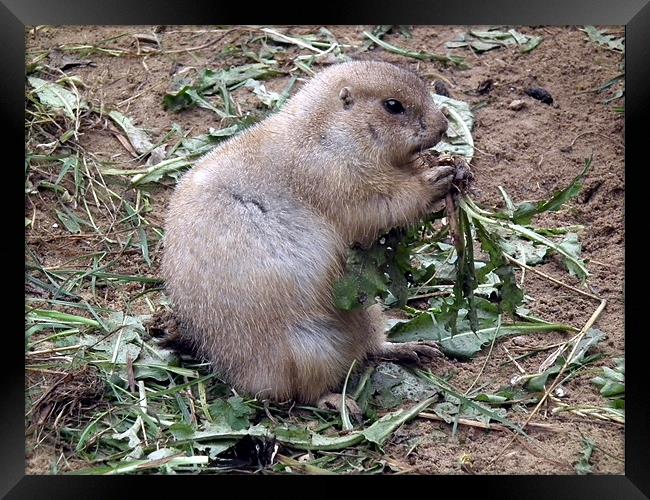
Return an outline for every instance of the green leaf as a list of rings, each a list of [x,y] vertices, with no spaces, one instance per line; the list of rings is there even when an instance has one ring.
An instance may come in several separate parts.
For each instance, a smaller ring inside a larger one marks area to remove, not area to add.
[[[532,392],[544,392],[547,384],[548,378],[559,373],[561,369],[561,364],[556,364],[539,375],[531,378],[527,382],[525,388]]]
[[[625,362],[624,358],[615,358],[616,365],[613,369],[606,366],[602,368],[602,375],[591,379],[591,382],[599,387],[602,396],[611,400],[610,406],[617,408],[624,408],[625,390]]]
[[[361,435],[368,441],[378,444],[379,446],[383,445],[397,428],[407,421],[413,418],[423,411],[437,399],[437,397],[431,397],[415,405],[408,409],[401,409],[386,415],[381,418],[365,430],[361,431]]]
[[[250,79],[256,80],[267,79],[282,74],[277,68],[264,63],[254,63],[231,68],[226,70],[213,71],[209,69],[204,70],[197,84],[198,89],[202,92],[217,89],[224,85],[230,90]],[[276,62],[273,66],[277,66]]]
[[[80,233],[81,229],[79,224],[76,219],[69,214],[56,210],[57,217],[58,217],[68,231],[74,234]]]
[[[506,238],[501,239],[500,244],[503,251],[520,261],[530,266],[534,266],[543,262],[548,252],[549,248],[543,245],[537,245],[531,241],[518,238]]]
[[[199,451],[208,451],[208,455],[211,460],[216,460],[219,455],[224,452],[236,445],[238,441],[237,439],[227,439],[223,440],[203,443],[194,443],[193,447]]]
[[[519,205],[513,214],[512,219],[516,224],[526,225],[530,223],[533,217],[538,214],[549,211],[557,211],[568,201],[576,197],[581,191],[583,186],[582,182],[590,170],[592,165],[592,158],[585,160],[585,165],[581,173],[577,175],[568,187],[555,193],[550,199],[534,203],[527,202]]]
[[[483,323],[482,327],[474,333],[468,326],[452,336],[452,333],[439,323],[435,322],[431,314],[426,312],[405,323],[397,323],[388,333],[388,337],[391,341],[400,342],[423,340],[435,341],[439,343],[440,348],[447,356],[459,359],[471,359],[486,345],[490,343],[496,333],[497,339],[505,336],[520,335],[528,333],[550,331],[565,331],[573,328],[569,326],[560,324],[538,323],[517,323],[509,325],[503,325],[497,329],[495,317],[491,326],[485,326],[488,320]]]
[[[198,104],[195,99],[196,94],[193,88],[189,86],[185,86],[177,91],[166,94],[163,98],[163,107],[167,110],[174,112],[178,112],[185,109],[190,109]]]
[[[460,200],[461,209],[467,211],[476,227],[478,221],[501,229],[515,234],[519,237],[523,237],[544,245],[559,253],[565,258],[569,260],[575,265],[579,279],[584,280],[590,275],[583,262],[575,258],[565,250],[552,241],[531,229],[527,227],[515,224],[508,220],[505,220],[497,214],[492,214],[477,207],[470,198],[465,197]]]
[[[353,276],[348,275],[343,277],[334,283],[333,290],[335,307],[342,310],[351,310],[360,308],[362,304],[360,300],[360,294],[358,282]]]
[[[177,157],[162,161],[145,169],[143,173],[138,173],[131,178],[132,185],[137,186],[158,181],[166,175],[170,175],[185,169],[193,165],[194,161],[187,157]]]
[[[175,440],[184,440],[191,439],[195,432],[194,427],[190,424],[185,423],[181,422],[174,422],[169,428],[170,431]]]
[[[521,52],[526,53],[527,53],[533,50],[538,46],[539,46],[542,41],[542,37],[540,36],[532,36],[528,41],[522,44],[521,44],[520,48]]]
[[[349,249],[345,274],[335,282],[333,289],[334,302],[337,308],[345,310],[353,310],[373,304],[377,296],[385,297],[389,289],[389,281],[385,273],[392,275],[395,288],[391,288],[405,303],[406,297],[406,290],[402,282],[397,281],[400,271],[389,268],[399,265],[398,257],[403,257],[395,251],[395,246],[389,246],[388,241],[394,241],[390,235],[387,235],[368,249]]]
[[[475,401],[486,402],[492,404],[501,404],[508,401],[507,397],[494,394],[488,394],[482,393],[474,397]]]
[[[263,83],[253,79],[249,79],[244,83],[244,87],[249,88],[267,108],[274,109],[283,96],[279,93],[267,90]]]
[[[134,370],[134,376],[136,380],[151,379],[156,380],[161,382],[168,381],[170,373],[179,373],[179,370],[184,372],[184,376],[196,378],[197,374],[195,370],[189,370],[180,367],[180,355],[175,351],[161,348],[156,345],[148,345],[138,357],[137,362],[133,364]]]
[[[582,338],[578,344],[572,357],[569,361],[570,366],[571,365],[581,364],[585,360],[587,352],[607,337],[601,330],[592,327]]]
[[[168,110],[176,112],[198,106],[211,110],[222,118],[233,116],[228,112],[222,111],[206,100],[205,96],[221,92],[227,109],[229,104],[227,92],[239,86],[243,85],[246,81],[264,79],[280,74],[280,71],[264,63],[255,63],[218,71],[206,69],[199,76],[194,83],[184,85],[176,91],[166,94],[163,98],[163,106]]]
[[[574,259],[564,259],[564,263],[571,276],[581,276],[581,270],[577,263],[584,265],[584,261],[580,259],[581,249],[581,245],[578,238],[578,235],[574,233],[568,233],[558,246]]]
[[[145,334],[145,329],[143,325],[143,320],[148,319],[150,316],[129,316],[119,311],[110,314],[105,321],[107,331],[112,333],[101,337],[94,335],[87,335],[81,339],[81,343],[98,352],[103,353],[104,359],[119,364],[125,365],[128,357],[133,361],[137,359],[142,349],[140,342],[140,335]]]
[[[79,437],[79,439],[75,448],[76,452],[82,451],[86,446],[97,434],[100,430],[99,425],[100,420],[106,416],[110,412],[106,411],[101,413],[97,416],[88,424]]]
[[[220,129],[209,128],[209,134],[200,135],[195,137],[182,139],[181,144],[182,149],[184,154],[199,155],[206,153],[212,149],[218,144],[224,140],[237,134],[243,128],[239,123],[226,128]]]
[[[380,39],[384,38],[382,37],[395,27],[392,25],[378,25],[373,29],[371,34],[376,38]],[[361,44],[360,51],[365,51],[376,44],[369,38]]]
[[[574,467],[577,474],[582,475],[591,474],[593,467],[591,463],[590,464],[591,457],[596,446],[594,442],[591,439],[583,437],[583,448],[581,453],[581,457],[579,461]]]
[[[37,309],[33,309],[27,314],[26,319],[30,322],[48,322],[52,321],[67,326],[88,326],[94,328],[100,328],[101,324],[97,321],[89,318],[56,311]]]
[[[499,422],[521,435],[526,435],[523,429],[519,426],[505,417],[505,411],[500,408],[491,408],[470,399],[465,396],[458,391],[447,382],[428,371],[416,370],[418,374],[438,387],[445,395],[445,400],[454,404],[461,404],[465,409],[465,411],[472,410],[472,415],[477,416],[482,415],[481,420],[488,423],[492,420]],[[446,411],[450,411],[450,405],[442,408]],[[446,418],[441,415],[443,419]]]
[[[397,342],[405,342],[421,340],[436,340],[442,336],[437,332],[440,328],[429,312],[419,314],[414,318],[405,322],[398,322],[389,330],[388,335],[391,340]]]
[[[240,396],[233,396],[225,400],[221,399],[214,402],[210,407],[210,413],[216,421],[222,421],[232,429],[236,431],[244,429],[250,426],[250,419],[257,411],[248,406]]]
[[[584,29],[580,27],[580,31],[586,32],[590,40],[615,52],[624,53],[625,49],[624,43],[625,39],[624,37],[618,38],[612,35],[607,35],[605,31],[600,31],[593,26],[585,26]]]
[[[33,88],[42,104],[49,108],[62,112],[70,118],[75,120],[75,110],[84,109],[88,109],[87,104],[74,93],[55,83],[50,82],[34,77],[28,77],[28,81]]]
[[[500,278],[500,283],[495,286],[499,294],[499,309],[504,312],[514,315],[516,308],[522,303],[524,294],[517,284],[513,268],[509,264],[503,255],[504,250],[501,236],[496,233],[491,233],[477,220],[473,220],[474,227],[482,248],[490,256],[490,263],[480,270],[479,276],[484,276],[493,271]]]

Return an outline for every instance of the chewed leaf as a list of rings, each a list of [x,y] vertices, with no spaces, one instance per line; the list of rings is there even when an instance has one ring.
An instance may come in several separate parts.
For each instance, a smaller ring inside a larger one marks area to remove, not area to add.
[[[542,36],[532,36],[523,34],[513,29],[507,31],[501,31],[497,29],[490,29],[488,30],[471,30],[465,33],[461,33],[455,40],[446,43],[446,48],[470,48],[474,51],[479,53],[511,45],[518,45],[521,52],[530,52],[540,44],[542,40]]]
[[[278,69],[263,63],[255,63],[231,68],[229,69],[216,71],[207,69],[202,73],[196,85],[199,91],[203,93],[208,93],[214,91],[223,85],[230,89],[245,82],[250,79],[264,79],[279,74]]]
[[[471,132],[474,124],[474,116],[468,103],[440,95],[432,93],[432,97],[435,103],[441,108],[446,110],[449,122],[449,126],[441,142],[436,145],[432,149],[440,153],[444,153],[461,156],[469,163],[474,156],[474,143]]]
[[[503,240],[497,233],[491,233],[478,221],[474,220],[477,235],[483,249],[490,257],[490,263],[480,270],[480,275],[485,275],[489,272],[493,271],[499,277],[500,283],[495,286],[499,293],[499,309],[512,315],[523,300],[523,292],[517,284],[513,269],[508,264],[502,252],[507,251],[504,247]]]
[[[132,120],[115,110],[109,113],[109,117],[123,130],[137,153],[142,154],[150,152],[154,147],[154,145],[149,138],[148,134],[143,130],[134,126]]]
[[[267,90],[263,83],[253,79],[249,79],[245,82],[244,87],[251,89],[253,93],[257,96],[262,103],[269,108],[274,108],[280,100],[282,98],[281,94],[271,91]]]
[[[334,302],[337,308],[345,310],[350,310],[368,306],[373,303],[376,297],[386,297],[389,292],[394,296],[398,304],[403,305],[407,302],[408,290],[404,273],[410,270],[409,254],[407,249],[402,246],[402,231],[397,229],[390,232],[368,249],[350,249],[348,253],[345,274],[335,282],[333,288]]]
[[[434,395],[437,391],[429,384],[427,384],[404,368],[396,364],[389,362],[384,362],[377,365],[368,383],[370,386],[369,390],[373,403],[384,409],[390,409],[397,406],[403,405],[410,401],[421,401]]]

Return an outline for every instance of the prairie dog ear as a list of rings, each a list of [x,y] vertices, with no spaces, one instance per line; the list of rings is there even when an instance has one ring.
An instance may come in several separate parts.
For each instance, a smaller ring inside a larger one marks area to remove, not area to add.
[[[345,109],[347,109],[352,106],[353,102],[353,98],[349,88],[347,87],[343,87],[339,93],[339,97],[343,103],[344,110]]]

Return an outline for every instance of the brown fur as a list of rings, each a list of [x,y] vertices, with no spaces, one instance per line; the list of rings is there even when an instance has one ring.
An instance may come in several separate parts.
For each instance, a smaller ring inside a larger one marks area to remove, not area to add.
[[[370,243],[389,228],[414,222],[447,194],[453,175],[450,168],[424,170],[414,159],[418,152],[438,142],[448,123],[433,103],[426,84],[413,73],[387,63],[359,61],[335,65],[320,73],[289,100],[283,110],[214,149],[181,179],[171,200],[166,225],[163,273],[176,312],[200,351],[233,386],[242,391],[279,400],[293,399],[311,404],[340,383],[354,358],[359,361],[385,348],[380,306],[353,312],[340,311],[333,306],[332,285],[341,276],[347,247],[355,242]],[[382,104],[388,98],[399,99],[407,110],[403,115],[391,115]]]

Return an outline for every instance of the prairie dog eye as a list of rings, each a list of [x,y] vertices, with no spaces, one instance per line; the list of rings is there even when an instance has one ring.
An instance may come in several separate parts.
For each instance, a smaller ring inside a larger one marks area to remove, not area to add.
[[[405,111],[403,106],[401,102],[395,99],[388,99],[383,102],[385,108],[389,113],[394,114],[400,114]]]

